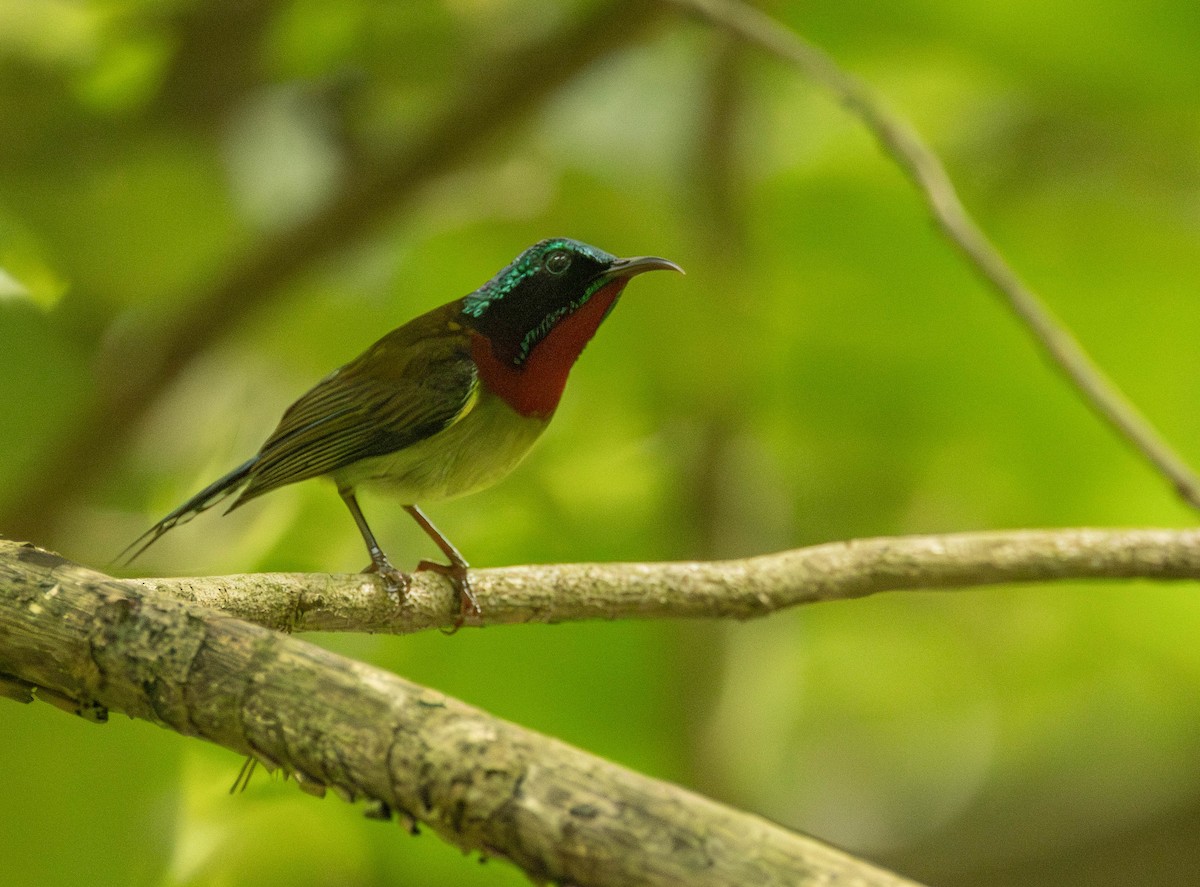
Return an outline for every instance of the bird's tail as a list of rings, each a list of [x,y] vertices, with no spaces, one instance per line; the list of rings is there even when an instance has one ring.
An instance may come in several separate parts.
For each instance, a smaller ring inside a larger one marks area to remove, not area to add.
[[[128,546],[117,556],[116,563],[124,566],[132,562],[163,535],[178,525],[186,522],[235,493],[246,483],[259,457],[255,456],[203,489],[167,515]]]

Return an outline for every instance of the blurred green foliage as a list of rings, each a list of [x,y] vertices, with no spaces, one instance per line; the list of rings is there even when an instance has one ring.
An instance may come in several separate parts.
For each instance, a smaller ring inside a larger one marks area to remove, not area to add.
[[[396,4],[375,0],[0,0],[0,528],[99,567],[166,510],[253,451],[286,405],[319,377],[410,316],[475,288],[531,241],[564,233],[619,252],[667,255],[690,274],[639,279],[579,364],[550,434],[513,477],[491,491],[429,509],[473,563],[726,557],[864,535],[1062,525],[1186,525],[1194,520],[1155,474],[1091,415],[932,227],[914,193],[854,121],[791,71],[664,10],[659,20],[618,3],[630,26],[581,73],[560,76],[534,108],[413,189],[380,197],[392,209],[365,230],[331,225],[321,248],[297,257],[298,273],[264,272],[224,325],[202,302],[240,260],[326,213],[359,171],[393,162],[494,59],[529,57],[602,6],[517,0]],[[1193,586],[1059,586],[891,596],[809,608],[751,624],[619,624],[532,626],[402,638],[329,636],[317,640],[629,765],[801,828],[939,885],[1186,884],[1200,865],[1200,609]],[[772,11],[870,80],[933,142],[985,229],[1096,357],[1194,463],[1200,463],[1200,301],[1199,6],[1192,0],[984,4],[915,0],[882,6],[815,0]],[[243,797],[224,795],[239,765],[234,755],[122,718],[99,730],[44,706],[0,705],[0,858],[9,884],[522,884],[504,863],[476,864],[437,841],[361,819],[361,810],[260,777]],[[137,565],[145,573],[357,569],[362,544],[332,489],[313,482],[277,492],[225,519],[211,513],[169,535]],[[160,371],[159,339],[186,315],[196,353],[163,371],[164,388],[101,416],[83,452],[60,458],[97,402]],[[430,555],[428,544],[395,505],[367,498],[363,506],[398,563]],[[472,144],[478,121],[461,119],[457,135]]]

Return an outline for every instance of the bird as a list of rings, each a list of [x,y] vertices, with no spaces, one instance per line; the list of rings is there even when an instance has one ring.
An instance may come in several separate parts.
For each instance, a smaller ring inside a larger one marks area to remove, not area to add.
[[[235,495],[225,514],[281,486],[317,477],[331,478],[363,538],[372,562],[363,571],[379,573],[389,593],[401,601],[412,577],[393,566],[367,523],[356,497],[361,488],[375,489],[398,500],[449,562],[420,561],[415,569],[439,572],[450,580],[460,599],[456,628],[470,615],[483,616],[468,579],[468,562],[417,504],[469,494],[496,483],[515,468],[547,427],[559,403],[570,370],[633,276],[653,270],[684,271],[677,263],[654,256],[621,258],[572,238],[558,237],[538,241],[476,290],[413,319],[386,334],[357,357],[326,376],[291,405],[256,454],[185,501],[130,544],[119,557],[127,565],[170,530]]]

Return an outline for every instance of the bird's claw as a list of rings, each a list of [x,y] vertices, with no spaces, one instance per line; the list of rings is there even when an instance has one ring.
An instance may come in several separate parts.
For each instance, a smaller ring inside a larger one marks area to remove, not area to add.
[[[417,566],[417,571],[426,571],[435,572],[448,578],[458,594],[460,603],[459,612],[453,628],[448,633],[454,633],[464,624],[469,615],[482,617],[482,611],[472,589],[467,563],[456,563],[446,564],[422,559]]]
[[[374,561],[363,570],[364,573],[378,573],[383,581],[388,594],[394,598],[398,603],[403,600],[412,582],[412,576],[392,566],[390,562],[385,560],[381,563]]]

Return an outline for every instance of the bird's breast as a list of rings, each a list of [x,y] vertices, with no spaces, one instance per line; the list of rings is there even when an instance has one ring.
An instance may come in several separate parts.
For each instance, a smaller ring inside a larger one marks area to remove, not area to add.
[[[470,493],[494,484],[514,469],[529,451],[548,423],[540,418],[519,415],[502,400],[481,386],[476,403],[462,418],[442,431],[401,450],[356,462],[333,476],[339,486],[375,488],[408,504],[451,498]]]
[[[471,335],[471,355],[477,367],[482,386],[505,402],[518,414],[547,421],[551,418],[561,398],[570,370],[615,303],[628,281],[617,278],[595,293],[578,309],[559,320],[533,348],[521,366],[513,366],[500,359],[488,338],[477,332]]]

